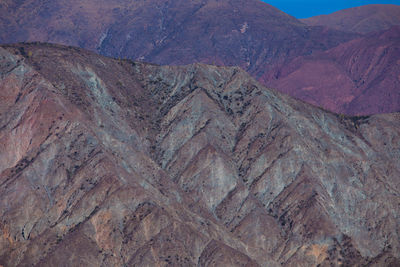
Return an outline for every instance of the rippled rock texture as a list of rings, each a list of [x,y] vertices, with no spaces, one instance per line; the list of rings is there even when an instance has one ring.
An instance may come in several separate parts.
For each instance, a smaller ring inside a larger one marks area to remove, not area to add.
[[[44,44],[26,44],[0,47],[0,265],[7,266],[332,266],[398,266],[400,249],[399,237],[400,185],[400,117],[398,113],[365,117],[350,117],[340,116],[292,99],[261,85],[239,68],[217,67],[197,64],[180,67],[160,66],[107,58],[75,48]]]

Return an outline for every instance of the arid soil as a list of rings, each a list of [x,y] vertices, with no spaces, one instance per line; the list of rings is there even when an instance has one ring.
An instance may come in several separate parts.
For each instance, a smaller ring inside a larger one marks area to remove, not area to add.
[[[328,112],[264,87],[238,67],[218,67],[201,64],[182,66],[162,66],[108,58],[77,48],[45,44],[26,44],[0,47],[0,265],[9,266],[320,266],[400,266],[399,216],[400,208],[400,117],[399,113],[359,117],[348,117]]]
[[[260,79],[273,88],[279,88],[285,93],[307,102],[339,113],[357,115],[366,115],[382,113],[400,112],[400,26],[394,26],[388,30],[369,34],[363,37],[347,42],[329,50],[308,56],[299,57],[269,73]]]

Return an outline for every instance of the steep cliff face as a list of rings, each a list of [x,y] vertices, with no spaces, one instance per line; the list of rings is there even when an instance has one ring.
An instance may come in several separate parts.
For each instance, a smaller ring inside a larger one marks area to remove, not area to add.
[[[311,26],[326,26],[334,29],[347,31],[351,31],[363,34],[385,30],[389,29],[393,26],[400,26],[400,5],[379,4],[374,5],[368,5],[346,9],[338,11],[328,15],[321,15],[305,19],[301,19],[301,21]]]
[[[347,42],[329,50],[315,55],[300,57],[264,76],[264,83],[276,88],[280,88],[284,92],[310,103],[341,113],[357,115],[365,115],[400,111],[400,75],[400,27],[396,26],[382,32],[375,33]]]
[[[400,128],[399,113],[367,117],[345,117],[326,112],[265,88],[238,68],[216,67],[196,64],[183,67],[159,66],[107,58],[74,48],[42,44],[5,46],[0,49],[0,215],[0,265],[21,265],[58,266],[64,264],[98,266],[165,266],[282,266],[377,265],[399,264],[399,226]]]

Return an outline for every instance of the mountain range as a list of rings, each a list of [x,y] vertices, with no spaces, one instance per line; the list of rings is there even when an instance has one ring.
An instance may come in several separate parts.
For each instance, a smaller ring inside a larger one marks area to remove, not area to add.
[[[189,1],[175,0],[139,0],[131,1],[111,0],[65,1],[25,0],[19,1],[1,0],[0,7],[0,43],[8,43],[38,41],[70,45],[92,50],[103,55],[122,59],[126,58],[159,64],[175,65],[201,63],[229,66],[239,66],[265,85],[332,111],[355,115],[365,115],[384,112],[395,112],[399,110],[399,78],[392,75],[397,73],[398,64],[393,62],[392,57],[399,58],[398,42],[385,35],[395,37],[398,31],[400,7],[396,5],[373,5],[350,9],[328,15],[302,20],[298,20],[259,0],[193,0]],[[351,52],[357,59],[349,65],[343,66],[343,55]],[[376,38],[380,38],[379,42],[371,42]],[[367,72],[369,81],[364,80]],[[381,47],[390,47],[388,51]]]
[[[270,266],[310,267],[347,266],[400,266],[400,39],[400,5],[372,5],[344,10],[328,15],[299,20],[259,0],[69,0],[0,0],[0,123],[0,267],[19,266]]]
[[[357,117],[338,115],[294,99],[262,85],[238,67],[217,67],[198,63],[185,66],[163,66],[104,57],[78,48],[48,44],[19,44],[0,47],[0,266],[341,266],[400,266],[399,224],[400,204],[400,113]]]

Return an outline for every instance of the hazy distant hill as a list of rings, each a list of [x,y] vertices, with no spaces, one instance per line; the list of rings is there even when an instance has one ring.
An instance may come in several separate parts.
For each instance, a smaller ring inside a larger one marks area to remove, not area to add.
[[[351,31],[364,34],[371,32],[386,30],[393,26],[400,25],[400,5],[391,5],[387,4],[383,5],[375,4],[377,5],[368,5],[346,9],[327,15],[322,15],[300,20],[303,22],[312,26],[327,26],[334,29],[346,31]]]
[[[280,67],[265,77],[264,83],[270,86],[281,89],[281,91],[310,103],[341,113],[357,115],[358,114],[373,114],[400,111],[400,26],[394,26],[388,30],[370,34],[364,37],[347,42],[329,50],[309,56],[300,57]]]

